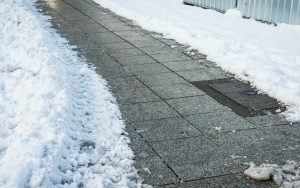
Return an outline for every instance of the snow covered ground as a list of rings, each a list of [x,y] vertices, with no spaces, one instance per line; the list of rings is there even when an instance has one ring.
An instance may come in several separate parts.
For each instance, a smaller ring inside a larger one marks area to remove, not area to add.
[[[176,39],[179,43],[187,44],[203,53],[207,55],[209,59],[215,62],[226,71],[236,74],[238,78],[249,81],[264,93],[268,93],[270,96],[278,99],[288,105],[288,110],[284,113],[290,121],[300,121],[300,33],[300,26],[293,26],[284,24],[280,24],[276,27],[272,25],[263,24],[252,19],[242,19],[241,13],[235,10],[229,10],[225,15],[212,10],[207,10],[197,7],[184,5],[181,0],[94,0],[102,6],[110,9],[120,15],[136,21],[142,28],[152,31],[161,33],[167,38]]]
[[[35,0],[0,0],[0,134],[0,187],[5,188],[20,187],[76,187],[80,186],[89,187],[136,187],[137,173],[133,166],[133,154],[128,145],[129,139],[122,135],[125,126],[121,118],[120,112],[113,97],[106,87],[106,82],[90,68],[66,45],[66,40],[61,38],[52,30],[44,17],[39,14],[33,5]]]

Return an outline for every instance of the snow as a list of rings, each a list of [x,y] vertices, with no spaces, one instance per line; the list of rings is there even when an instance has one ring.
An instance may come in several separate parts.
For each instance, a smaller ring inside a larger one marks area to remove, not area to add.
[[[46,17],[41,16],[37,11],[32,0],[0,0],[0,7],[0,123],[0,188],[37,187],[136,187],[137,172],[133,166],[133,153],[128,146],[129,140],[125,135],[124,130],[125,126],[115,99],[109,91],[106,82],[74,52],[67,45],[66,40],[60,37],[51,29]]]
[[[272,179],[274,182],[282,188],[299,188],[300,186],[300,163],[293,161],[287,161],[285,165],[281,166],[280,166],[276,164],[263,164],[259,166],[255,166],[255,164],[251,162],[249,168],[243,173],[247,176],[253,179],[261,181],[268,180]]]
[[[290,121],[300,121],[300,86],[299,82],[300,78],[300,26],[296,26],[284,24],[278,24],[278,26],[270,25],[258,22],[253,19],[242,19],[241,13],[236,10],[228,10],[225,15],[212,10],[203,9],[199,7],[183,5],[182,0],[125,0],[93,0],[102,6],[111,10],[122,16],[129,18],[144,29],[160,33],[166,38],[170,38],[174,39],[180,43],[188,45],[207,55],[208,60],[214,61],[224,70],[235,74],[237,78],[249,81],[261,91],[281,101],[287,105],[287,111],[283,113]]]

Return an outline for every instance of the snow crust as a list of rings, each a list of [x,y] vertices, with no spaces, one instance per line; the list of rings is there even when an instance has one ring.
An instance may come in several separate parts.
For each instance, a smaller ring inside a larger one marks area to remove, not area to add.
[[[203,9],[199,7],[183,5],[182,0],[166,0],[162,1],[158,0],[93,0],[102,6],[108,8],[120,15],[135,21],[136,24],[147,30],[162,33],[165,38],[171,38],[183,44],[187,44],[193,48],[207,55],[208,59],[215,62],[224,70],[233,73],[240,79],[249,81],[258,88],[261,92],[266,93],[288,105],[287,110],[284,114],[291,121],[300,121],[300,47],[300,26],[280,24],[276,27],[272,25],[265,24],[258,22],[253,19],[242,19],[241,14],[236,10],[229,10],[225,15],[212,10]]]
[[[128,146],[129,139],[123,135],[125,126],[121,118],[120,112],[114,98],[109,91],[104,80],[86,65],[85,61],[79,58],[66,44],[66,40],[60,37],[50,28],[50,24],[46,22],[46,17],[41,16],[33,5],[34,0],[0,0],[0,130],[0,188],[35,187],[136,187],[137,173],[133,166],[133,153]]]
[[[250,162],[250,167],[246,170],[245,170],[244,174],[249,177],[256,180],[263,181],[272,179],[274,182],[282,188],[299,188],[300,186],[300,163],[293,161],[287,161],[285,165],[281,166],[280,166],[276,164],[263,164],[257,167],[254,163]]]

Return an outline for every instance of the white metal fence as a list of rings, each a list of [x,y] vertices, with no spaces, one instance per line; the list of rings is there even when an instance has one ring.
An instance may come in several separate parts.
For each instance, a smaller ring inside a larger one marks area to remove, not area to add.
[[[222,12],[224,12],[228,10],[229,9],[236,8],[236,6],[237,0],[184,0],[185,3],[191,4],[199,6],[206,8],[209,8],[218,10]]]
[[[211,8],[224,12],[232,8],[236,8],[241,11],[244,16],[254,18],[259,20],[266,21],[272,23],[285,23],[297,25],[300,25],[300,0],[184,0],[185,3],[191,4],[207,8]]]

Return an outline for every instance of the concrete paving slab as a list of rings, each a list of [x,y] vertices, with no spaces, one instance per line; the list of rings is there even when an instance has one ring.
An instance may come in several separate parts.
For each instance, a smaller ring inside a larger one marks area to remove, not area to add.
[[[147,55],[139,55],[141,56],[137,56],[121,57],[117,57],[116,59],[121,65],[126,66],[130,66],[146,64],[151,64],[156,63],[158,62]]]
[[[274,182],[270,181],[257,181],[249,179],[243,174],[242,173],[238,173],[236,174],[231,174],[222,176],[218,176],[209,178],[201,179],[192,181],[184,182],[177,184],[168,185],[159,187],[164,188],[214,188],[236,188],[240,187],[247,188],[273,188],[277,186]]]
[[[95,71],[103,76],[105,79],[110,78],[117,78],[126,77],[130,77],[133,75],[125,69],[124,69],[121,67],[106,68],[100,67],[102,68],[96,68]]]
[[[109,83],[110,88],[113,90],[120,90],[136,88],[144,87],[145,85],[136,78],[132,76],[133,77],[116,78],[108,78],[107,80]]]
[[[211,68],[207,68],[205,69],[195,70],[185,71],[181,71],[175,72],[190,82],[200,81],[207,80],[222,79],[227,77],[223,75],[223,74]]]
[[[177,84],[165,85],[154,86],[150,86],[151,89],[159,96],[164,99],[170,99],[187,97],[198,96],[202,95],[206,95],[205,93],[197,88],[191,84],[187,83],[181,83]]]
[[[179,61],[163,63],[163,65],[164,65],[170,69],[175,72],[181,71],[194,70],[203,69],[207,68],[202,62],[204,61],[194,60],[188,60],[186,61]]]
[[[163,46],[164,44],[157,40],[153,39],[148,39],[150,40],[142,40],[130,41],[130,43],[136,47],[140,48],[149,47],[154,47]]]
[[[163,73],[171,72],[171,71],[162,65],[158,63],[153,63],[151,64],[136,65],[130,66],[125,66],[124,68],[126,69],[134,75],[147,75]]]
[[[129,122],[141,121],[150,120],[161,119],[175,117],[180,115],[166,104],[166,103],[162,101],[157,101],[159,102],[153,102],[136,104],[128,105],[120,105],[120,108],[124,118],[126,120]]]
[[[246,119],[250,122],[258,127],[270,126],[277,125],[288,124],[288,122],[284,116],[279,114],[273,114],[271,115],[260,116],[254,117],[247,117]]]
[[[210,134],[216,132],[214,131],[222,132],[239,131],[237,130],[250,129],[256,127],[250,123],[243,118],[239,116],[235,113],[231,111],[228,110],[228,111],[209,113],[202,114],[192,115],[186,117],[188,121],[192,123],[196,128],[207,134]]]
[[[178,112],[182,115],[184,116],[189,115],[198,114],[221,111],[228,110],[230,110],[226,107],[225,107],[210,97],[206,95],[202,95],[202,96],[189,97],[183,98],[174,99],[166,100],[167,103]]]
[[[138,75],[137,77],[146,85],[150,87],[155,86],[159,86],[172,84],[183,83],[187,84],[189,83],[185,80],[181,78],[181,77],[174,73],[160,73],[162,74],[146,75]]]
[[[187,60],[191,60],[193,59],[189,57],[182,53],[170,53],[168,54],[152,54],[151,57],[152,57],[158,61],[162,63],[168,62],[179,61]]]
[[[119,43],[110,43],[100,44],[100,47],[105,50],[110,51],[120,50],[125,49],[135,48],[134,46],[127,42],[121,42]]]
[[[90,33],[86,35],[89,39],[94,41],[100,45],[102,44],[109,43],[117,43],[124,42],[124,39],[123,39],[116,35],[112,33],[104,32],[106,33],[91,33],[90,35]]]
[[[144,47],[139,49],[141,50],[147,54],[149,55],[156,54],[167,54],[172,52],[172,49],[168,47],[164,46],[155,46],[151,47]]]
[[[158,101],[162,99],[159,97],[149,89],[148,88],[144,86],[144,87],[133,88],[129,89],[128,88],[121,90],[114,90],[114,95],[117,99],[117,102],[120,104],[125,104],[140,103],[145,102]]]
[[[174,117],[176,118],[172,118],[157,120],[138,122],[131,123],[132,126],[136,128],[137,132],[148,142],[155,142],[167,140],[171,140],[175,139],[193,137],[202,135],[202,133],[195,128],[187,121],[184,118],[180,117]]]
[[[136,48],[130,48],[126,49],[122,49],[110,51],[106,52],[108,53],[113,57],[117,58],[122,57],[136,56],[145,55],[143,52]]]

